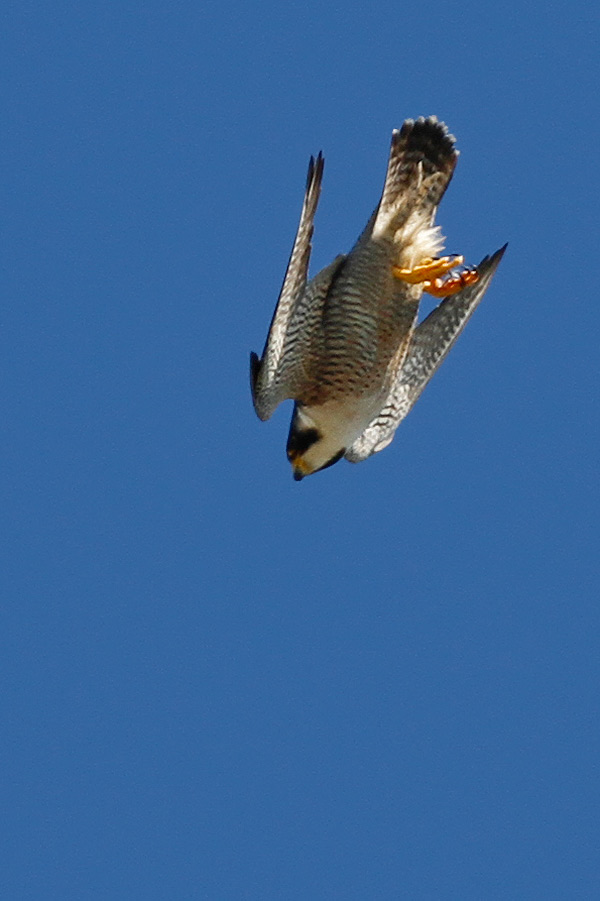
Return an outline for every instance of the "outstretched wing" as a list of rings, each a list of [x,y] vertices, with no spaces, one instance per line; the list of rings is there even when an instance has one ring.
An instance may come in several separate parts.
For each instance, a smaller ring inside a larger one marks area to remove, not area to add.
[[[280,400],[277,389],[278,377],[284,349],[287,329],[294,310],[305,290],[311,249],[311,243],[314,227],[314,219],[320,194],[324,163],[322,152],[316,158],[310,157],[304,201],[299,225],[278,301],[273,317],[261,359],[254,353],[251,353],[251,386],[254,405],[258,416],[264,420],[269,418]]]
[[[506,249],[506,244],[491,257],[486,257],[477,268],[480,276],[479,281],[444,299],[415,330],[408,353],[399,369],[386,402],[381,411],[348,450],[345,455],[350,462],[358,462],[383,449],[390,443],[399,424],[409,412],[430,380],[444,360],[484,295]]]

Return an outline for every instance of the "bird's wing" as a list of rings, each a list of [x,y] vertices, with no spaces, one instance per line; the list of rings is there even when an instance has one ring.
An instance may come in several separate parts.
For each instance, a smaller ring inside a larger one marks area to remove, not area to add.
[[[314,225],[314,219],[320,194],[324,163],[322,152],[315,159],[311,157],[309,164],[304,201],[299,225],[276,308],[273,317],[261,359],[254,353],[251,353],[251,383],[254,406],[258,416],[263,420],[269,418],[282,397],[277,398],[281,392],[278,388],[279,372],[286,345],[286,335],[293,312],[305,291]]]
[[[484,295],[505,251],[506,245],[492,256],[485,258],[477,268],[480,276],[477,282],[444,299],[415,330],[408,352],[394,379],[390,393],[381,411],[348,450],[345,455],[350,462],[359,462],[384,449],[392,440],[399,424],[409,412],[430,380],[444,360]]]

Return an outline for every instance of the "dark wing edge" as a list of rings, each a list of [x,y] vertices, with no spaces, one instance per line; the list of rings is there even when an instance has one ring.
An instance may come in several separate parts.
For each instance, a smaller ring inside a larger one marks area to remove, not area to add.
[[[473,313],[481,301],[504,254],[507,243],[490,257],[485,257],[477,268],[480,276],[477,282],[446,298],[431,312],[415,330],[408,353],[397,374],[388,398],[381,411],[348,450],[345,456],[351,462],[359,462],[384,449],[392,440],[399,424],[410,411],[433,376],[446,358]]]
[[[272,319],[261,360],[253,351],[250,356],[250,371],[252,398],[255,410],[261,420],[269,419],[279,402],[276,382],[285,340],[286,330],[295,307],[302,296],[306,285],[314,228],[314,219],[320,195],[324,166],[324,155],[320,151],[316,159],[312,155],[309,162],[303,207],[297,232],[286,270],[278,301]]]

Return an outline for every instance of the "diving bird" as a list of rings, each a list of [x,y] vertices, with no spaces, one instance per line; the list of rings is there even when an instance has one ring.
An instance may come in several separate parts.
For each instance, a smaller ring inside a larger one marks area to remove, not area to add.
[[[453,174],[458,155],[454,138],[436,117],[407,119],[400,130],[393,130],[387,171],[381,200],[349,255],[340,255],[307,282],[314,219],[321,190],[324,162],[322,153],[310,160],[301,218],[278,301],[261,358],[251,352],[251,388],[254,407],[260,420],[268,420],[281,400],[295,400],[286,452],[296,480],[328,467],[342,458],[358,463],[389,445],[394,433],[448,353],[486,291],[507,245],[475,267],[465,267],[462,255],[441,256],[444,239],[434,222],[436,211]],[[423,290],[443,300],[421,323],[417,325],[418,309]]]

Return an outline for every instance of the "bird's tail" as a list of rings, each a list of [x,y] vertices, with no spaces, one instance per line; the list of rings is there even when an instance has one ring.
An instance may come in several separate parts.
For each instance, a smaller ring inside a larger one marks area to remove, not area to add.
[[[394,234],[398,243],[407,243],[408,233],[428,228],[432,225],[437,207],[451,179],[459,153],[455,148],[455,140],[445,125],[433,117],[406,120],[401,129],[393,132],[388,166],[384,188],[373,226],[373,236]],[[437,243],[442,243],[438,234]]]

